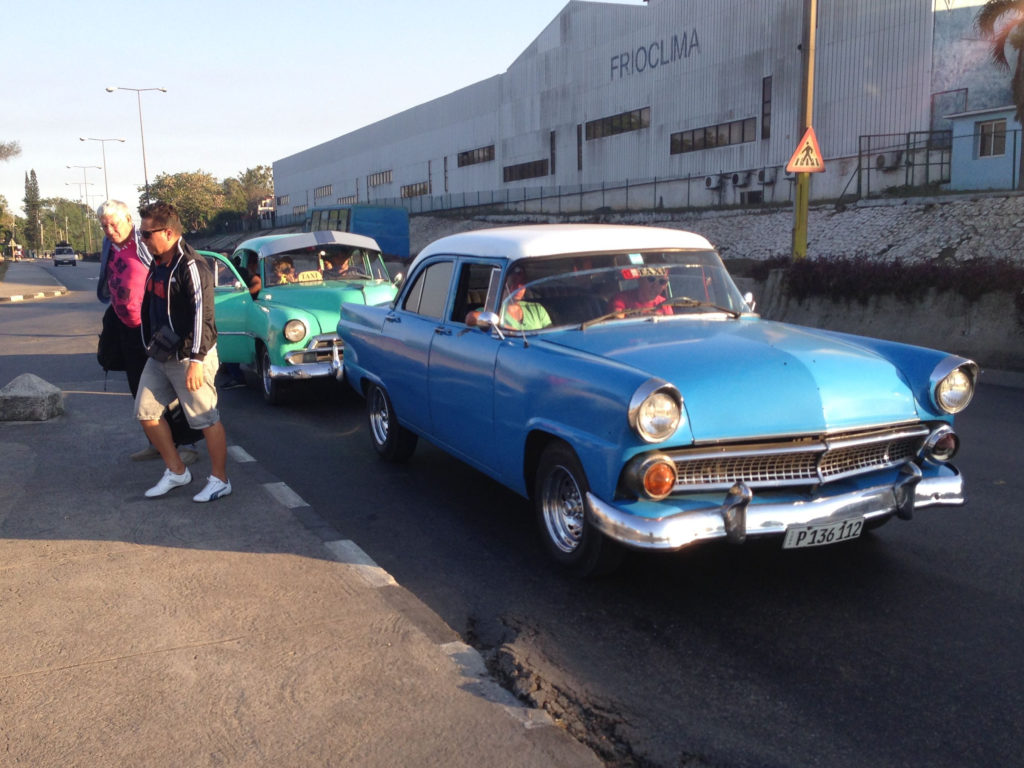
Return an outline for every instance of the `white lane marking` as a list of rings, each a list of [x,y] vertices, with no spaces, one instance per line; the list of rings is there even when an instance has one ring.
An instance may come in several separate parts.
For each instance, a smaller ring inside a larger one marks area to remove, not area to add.
[[[240,446],[236,445],[228,446],[228,453],[237,463],[246,463],[255,461],[254,457],[249,454]]]
[[[291,509],[309,505],[283,482],[269,483],[263,485],[267,492],[283,505]]]
[[[358,575],[371,586],[378,587],[397,585],[395,579],[385,570],[379,566],[362,550],[352,540],[336,540],[323,544],[337,561],[352,566]]]

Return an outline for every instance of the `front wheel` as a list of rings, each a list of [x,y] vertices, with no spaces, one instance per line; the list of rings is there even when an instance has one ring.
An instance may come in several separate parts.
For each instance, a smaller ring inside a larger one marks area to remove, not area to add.
[[[619,564],[622,554],[621,547],[594,528],[588,519],[586,500],[589,485],[584,471],[574,451],[566,443],[554,442],[543,450],[535,478],[533,500],[538,526],[547,552],[560,564],[582,577],[610,572]]]
[[[269,352],[265,346],[261,346],[260,349],[261,354],[260,359],[260,376],[261,392],[266,403],[273,405],[279,405],[283,400],[283,384],[271,378],[271,362]]]
[[[372,383],[367,394],[366,403],[369,433],[375,450],[382,459],[391,462],[403,462],[410,458],[416,447],[419,436],[400,425],[396,417],[389,397],[383,388]]]

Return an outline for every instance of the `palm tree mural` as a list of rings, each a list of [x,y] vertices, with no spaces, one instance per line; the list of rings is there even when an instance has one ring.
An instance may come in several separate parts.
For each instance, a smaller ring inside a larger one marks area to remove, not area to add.
[[[1011,68],[1010,62],[1007,56],[1007,44],[1016,54],[1011,81],[1011,95],[1016,109],[1015,116],[1018,124],[1024,125],[1024,0],[987,0],[977,13],[976,24],[982,35],[992,43],[991,57],[996,64],[1007,69]],[[1024,189],[1024,152],[1020,152],[1019,158],[1018,187]]]

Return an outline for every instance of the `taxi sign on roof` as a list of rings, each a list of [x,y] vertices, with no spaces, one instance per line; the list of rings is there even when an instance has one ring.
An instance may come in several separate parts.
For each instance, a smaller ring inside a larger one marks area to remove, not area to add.
[[[813,128],[809,126],[806,131],[786,167],[786,172],[795,173],[821,172],[825,170],[824,163]]]

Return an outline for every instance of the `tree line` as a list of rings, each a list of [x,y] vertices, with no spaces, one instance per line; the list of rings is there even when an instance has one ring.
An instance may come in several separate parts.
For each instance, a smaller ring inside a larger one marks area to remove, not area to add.
[[[260,202],[273,195],[272,169],[266,165],[260,165],[221,181],[203,171],[162,174],[150,183],[148,199],[144,187],[139,187],[138,209],[154,199],[169,202],[177,208],[187,232],[228,231],[241,228],[247,221],[256,228]],[[69,242],[78,252],[89,253],[100,250],[103,235],[93,209],[85,204],[60,197],[41,198],[35,169],[25,174],[24,216],[17,216],[0,194],[0,242],[6,255],[14,242],[35,253],[51,252],[57,242]],[[21,153],[17,142],[0,142],[0,160],[7,160]]]

